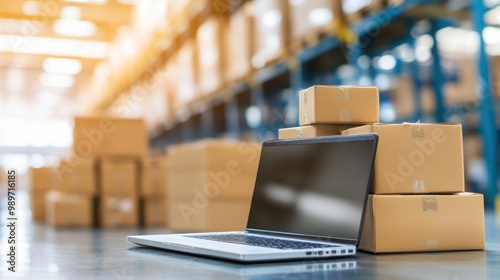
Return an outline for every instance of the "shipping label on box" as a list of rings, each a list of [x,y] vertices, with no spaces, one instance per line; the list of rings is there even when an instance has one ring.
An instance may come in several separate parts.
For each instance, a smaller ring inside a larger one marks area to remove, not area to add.
[[[128,227],[134,227],[138,226],[139,222],[138,205],[137,197],[133,195],[123,196],[125,195],[102,195],[100,199],[99,217],[101,226],[105,228]]]
[[[461,193],[448,195],[369,195],[360,244],[360,249],[371,252],[380,253],[441,251],[462,250],[483,250],[485,246],[485,228],[483,194]]]
[[[314,86],[299,92],[299,122],[301,126],[313,124],[359,124],[374,123],[379,121],[379,92],[377,87],[338,86]]]
[[[96,118],[80,117],[76,117],[74,121],[74,128],[73,135],[74,141],[73,148],[73,152],[77,155],[84,158],[91,156],[134,156],[141,157],[145,155],[147,150],[147,135],[145,122],[141,119]]]
[[[359,125],[340,125],[332,124],[330,125],[308,125],[304,126],[287,128],[279,129],[279,139],[287,139],[308,138],[335,135],[341,135],[341,132],[344,130],[358,126]]]
[[[159,160],[147,160],[143,161],[142,176],[141,195],[145,197],[151,197],[162,198],[166,197],[167,193],[167,179],[168,167],[167,158]]]
[[[138,164],[136,160],[128,158],[105,158],[100,161],[100,174],[101,192],[105,194],[132,195],[136,195],[138,191]]]
[[[463,192],[465,186],[464,173],[462,133],[461,124],[436,124],[406,123],[404,124],[375,124],[349,129],[342,132],[343,135],[365,133],[377,133],[379,137],[374,169],[374,178],[371,192],[375,194],[399,194],[422,193],[450,193]]]
[[[50,191],[46,197],[46,207],[47,223],[56,227],[70,227],[87,228],[93,226],[93,199],[90,195],[70,193],[66,193],[55,191]]]
[[[189,197],[168,197],[168,214],[169,228],[175,231],[186,232],[190,232],[197,231],[201,232],[208,231],[243,231],[246,227],[250,206],[250,202],[242,202],[237,200],[227,201],[211,201]]]

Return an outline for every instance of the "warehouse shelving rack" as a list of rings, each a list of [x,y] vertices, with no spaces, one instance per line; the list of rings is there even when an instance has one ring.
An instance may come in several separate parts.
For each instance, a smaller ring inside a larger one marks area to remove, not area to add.
[[[219,92],[191,103],[187,108],[182,108],[183,117],[173,117],[150,133],[150,146],[161,148],[174,143],[209,137],[225,136],[239,138],[251,137],[260,141],[275,137],[279,128],[298,125],[298,117],[292,118],[297,112],[287,114],[284,110],[286,103],[298,106],[298,90],[320,83],[335,84],[339,82],[332,71],[340,65],[349,63],[355,67],[356,71],[361,71],[355,62],[363,54],[373,57],[384,52],[384,48],[376,48],[375,43],[379,37],[389,37],[391,48],[403,42],[414,45],[415,39],[411,37],[409,31],[419,16],[406,16],[408,12],[415,8],[424,8],[429,11],[444,9],[438,0],[407,0],[396,6],[389,6],[380,11],[370,15],[351,27],[351,40],[342,40],[337,37],[329,36],[324,37],[315,45],[307,47],[285,59],[267,67],[258,70],[245,80],[232,83]],[[484,143],[484,154],[487,165],[488,183],[486,194],[488,207],[492,207],[497,194],[498,166],[498,133],[494,111],[499,111],[500,102],[494,100],[491,90],[491,82],[488,71],[489,65],[484,40],[481,38],[477,69],[480,83],[479,127]],[[446,79],[442,71],[439,51],[436,43],[431,50],[434,62],[432,67],[433,77],[431,84],[434,91],[435,110],[430,119],[439,122],[446,121],[447,108],[444,99],[444,84]],[[422,109],[420,93],[424,82],[413,76],[413,96],[415,107],[414,115],[397,121],[417,121],[426,117]],[[470,16],[473,20],[474,29],[480,33],[486,26],[483,16],[487,9],[482,1],[470,1]],[[445,26],[453,25],[453,20],[431,19],[430,35],[436,39],[436,31]],[[258,113],[256,122],[250,126],[244,119],[250,105]],[[443,15],[456,19],[464,19],[464,10],[447,12]],[[400,34],[384,31],[391,26],[405,30]],[[409,66],[414,73],[419,71],[419,62],[412,62]],[[361,44],[363,38],[368,38],[370,42],[366,45]],[[206,17],[197,18],[198,24]],[[168,55],[162,54],[162,60]]]

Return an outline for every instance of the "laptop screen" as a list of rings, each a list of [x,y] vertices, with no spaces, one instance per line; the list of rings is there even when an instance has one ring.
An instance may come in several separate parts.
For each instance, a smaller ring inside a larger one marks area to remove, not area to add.
[[[264,143],[258,170],[247,228],[251,230],[261,230],[302,235],[311,235],[336,239],[356,241],[358,237],[368,190],[373,159],[375,151],[375,135],[366,135],[367,139],[362,136],[347,136],[285,141],[272,141]]]

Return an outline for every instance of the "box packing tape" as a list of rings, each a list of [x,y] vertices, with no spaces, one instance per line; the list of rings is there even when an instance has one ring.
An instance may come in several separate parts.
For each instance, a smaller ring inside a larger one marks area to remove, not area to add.
[[[339,117],[340,121],[351,122],[352,120],[352,114],[351,110],[345,109],[341,109],[339,113]]]
[[[422,199],[422,207],[424,212],[437,212],[438,210],[438,204],[436,196],[423,196]]]
[[[308,118],[307,103],[308,105],[307,98],[307,91],[305,91],[304,94],[304,102],[305,106],[304,111],[304,119],[306,124],[310,122],[308,122]]]
[[[429,251],[435,251],[439,249],[439,241],[437,240],[427,240],[426,243],[426,250]]]
[[[302,127],[298,127],[297,130],[297,138],[303,138],[303,129]]]
[[[338,100],[342,102],[351,101],[352,97],[352,91],[351,93],[352,86],[339,86],[338,89]]]
[[[425,182],[424,180],[415,180],[413,184],[413,193],[426,193]]]

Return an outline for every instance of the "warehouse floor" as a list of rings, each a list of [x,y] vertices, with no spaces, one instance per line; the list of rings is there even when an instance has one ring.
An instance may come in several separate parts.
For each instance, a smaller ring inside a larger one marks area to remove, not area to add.
[[[125,237],[130,234],[167,232],[163,229],[147,230],[128,229],[103,231],[95,229],[83,230],[56,230],[46,225],[33,223],[29,216],[28,201],[28,195],[23,192],[18,192],[18,201],[23,202],[19,213],[18,236],[18,259],[16,276],[31,279],[49,278],[54,279],[142,279],[146,278],[187,279],[332,279],[336,277],[356,278],[405,279],[500,279],[500,220],[492,213],[486,213],[486,229],[487,247],[486,251],[405,254],[387,254],[377,255],[361,253],[356,257],[350,258],[245,265],[179,254],[135,246],[126,242]],[[12,276],[12,272],[7,271],[4,251],[6,247],[7,231],[3,230],[7,216],[6,207],[2,204],[1,257],[1,269],[0,276]]]

